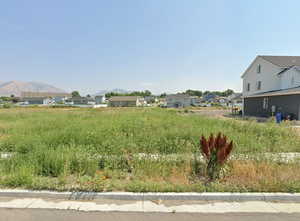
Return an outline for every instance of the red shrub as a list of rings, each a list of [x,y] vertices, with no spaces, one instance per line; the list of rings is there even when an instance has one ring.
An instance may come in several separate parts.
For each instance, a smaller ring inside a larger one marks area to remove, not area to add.
[[[213,134],[210,135],[208,139],[207,139],[202,135],[201,139],[200,140],[200,149],[202,153],[202,154],[206,159],[208,164],[207,167],[207,173],[211,180],[213,180],[220,177],[219,176],[220,170],[222,166],[226,161],[228,159],[231,152],[233,148],[233,143],[232,141],[228,142],[226,136],[221,134],[220,132],[215,138]]]

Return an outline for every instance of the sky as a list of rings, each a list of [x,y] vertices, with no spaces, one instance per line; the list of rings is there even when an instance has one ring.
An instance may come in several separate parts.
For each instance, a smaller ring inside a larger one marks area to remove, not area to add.
[[[241,76],[243,72],[257,55],[300,55],[300,0],[253,0],[249,1],[231,0],[55,0],[48,1],[32,0],[10,0],[0,2],[0,81],[8,81],[12,80],[44,82],[69,91],[78,90],[84,94],[92,94],[105,89],[120,88],[130,90],[150,90],[156,94],[164,92],[171,93],[188,89],[203,90],[224,90],[228,88],[241,92]]]

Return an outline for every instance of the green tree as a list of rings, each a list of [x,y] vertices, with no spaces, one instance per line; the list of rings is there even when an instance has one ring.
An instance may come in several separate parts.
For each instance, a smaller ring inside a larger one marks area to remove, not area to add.
[[[162,93],[159,97],[161,98],[165,98],[167,94],[166,93]]]
[[[72,94],[72,97],[80,97],[80,95],[78,91],[74,91],[70,94]]]
[[[145,96],[151,96],[152,95],[151,91],[147,90],[144,91]]]
[[[109,98],[113,96],[123,96],[123,94],[122,94],[111,92],[107,93],[105,95],[106,98]]]
[[[231,95],[235,92],[233,90],[229,89],[228,89],[223,92],[223,96],[227,96],[226,97]]]
[[[191,96],[196,96],[201,97],[202,95],[202,91],[187,89],[189,90],[187,90],[183,93]]]
[[[206,91],[202,94],[205,95],[212,93],[209,91]]]
[[[135,91],[128,93],[120,93],[110,92],[105,94],[105,97],[108,98],[112,97],[113,96],[142,96],[140,97],[150,96],[152,95],[151,91],[147,90],[143,91]]]

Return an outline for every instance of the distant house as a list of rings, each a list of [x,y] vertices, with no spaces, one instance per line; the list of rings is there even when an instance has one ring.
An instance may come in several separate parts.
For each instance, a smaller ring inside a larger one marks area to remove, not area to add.
[[[166,98],[158,98],[158,105],[161,107],[166,107]]]
[[[242,97],[242,93],[233,93],[226,98],[230,101],[231,101],[239,97],[241,98]]]
[[[67,93],[59,93],[43,92],[21,92],[21,97],[43,97],[60,98],[70,98],[71,96],[71,94]]]
[[[94,98],[90,97],[83,97],[77,96],[79,97],[73,97],[66,100],[66,103],[72,105],[91,105],[95,104],[95,102]]]
[[[112,107],[130,107],[143,106],[145,103],[144,98],[137,96],[114,96],[109,99],[109,106]]]
[[[243,83],[243,110],[245,115],[249,115],[266,117],[274,115],[278,111],[282,112],[284,116],[289,116],[294,119],[300,119],[300,56],[257,56],[254,60],[242,75]]]
[[[170,108],[178,108],[191,106],[191,99],[189,95],[183,94],[175,94],[171,95],[167,95],[166,98],[166,106]]]
[[[215,102],[215,100],[217,97],[217,95],[213,93],[207,93],[209,94],[205,94],[203,97],[203,101],[206,102]]]
[[[144,98],[147,103],[153,103],[158,102],[158,99],[154,96],[148,96],[144,97]]]
[[[229,100],[228,97],[216,97],[214,102],[215,102],[223,106],[227,106],[229,104]]]
[[[40,92],[21,92],[21,98],[25,103],[32,104],[45,104],[43,105],[50,104],[63,102],[72,96],[71,95],[71,94],[66,93],[62,93]]]
[[[23,99],[22,97],[22,102],[23,100],[24,104],[31,105],[49,105],[54,103],[53,99],[48,97],[24,97]]]
[[[242,93],[233,93],[233,94],[227,97],[229,101],[230,106],[234,107],[237,106],[242,106],[243,101],[242,97]]]
[[[201,101],[202,101],[200,97],[196,96],[192,96],[190,97],[191,101],[191,105],[194,106],[201,106]]]
[[[105,95],[98,95],[96,96],[95,97],[95,103],[97,104],[101,104],[105,102]]]

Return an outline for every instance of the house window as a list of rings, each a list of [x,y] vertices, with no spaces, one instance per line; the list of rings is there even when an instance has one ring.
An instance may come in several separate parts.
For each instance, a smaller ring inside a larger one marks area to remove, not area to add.
[[[257,69],[257,73],[261,73],[261,66],[262,65],[258,64]]]
[[[267,97],[263,99],[263,109],[267,110],[268,108],[268,98]]]
[[[257,84],[257,90],[261,90],[261,81],[258,81]]]
[[[248,83],[247,86],[247,91],[250,91],[250,83]]]

